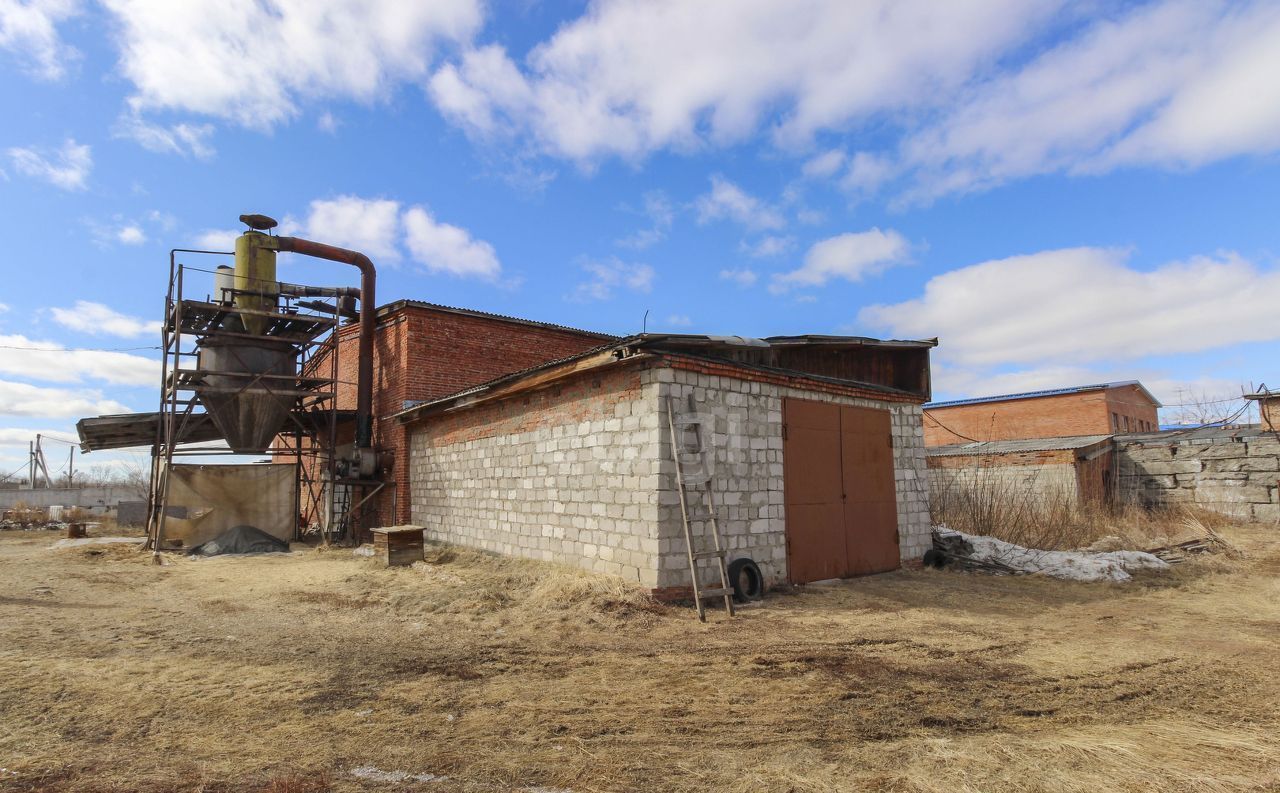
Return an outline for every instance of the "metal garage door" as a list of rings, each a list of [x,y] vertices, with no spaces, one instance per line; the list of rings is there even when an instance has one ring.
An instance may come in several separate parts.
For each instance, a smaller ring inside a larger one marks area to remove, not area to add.
[[[796,583],[888,571],[899,567],[895,486],[889,413],[882,410],[849,407],[788,398],[784,402],[784,478],[789,579]]]

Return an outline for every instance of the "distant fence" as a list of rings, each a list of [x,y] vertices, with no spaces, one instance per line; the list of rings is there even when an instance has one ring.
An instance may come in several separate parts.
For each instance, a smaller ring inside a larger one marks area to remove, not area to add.
[[[39,488],[27,490],[0,490],[0,509],[9,509],[21,504],[34,508],[44,509],[50,506],[77,507],[99,513],[113,513],[121,501],[137,501],[140,495],[135,488],[124,486],[91,486],[67,488]]]

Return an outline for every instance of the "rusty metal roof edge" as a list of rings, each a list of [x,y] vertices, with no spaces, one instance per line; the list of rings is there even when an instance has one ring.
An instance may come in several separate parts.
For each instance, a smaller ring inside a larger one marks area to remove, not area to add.
[[[576,328],[554,323],[540,321],[472,309],[442,305],[414,299],[403,298],[377,307],[377,313],[379,318],[389,315],[403,308],[408,307],[439,311],[530,326],[569,332],[609,340],[620,338],[613,334]]]
[[[568,356],[504,375],[443,397],[414,405],[393,414],[387,418],[398,418],[403,422],[413,421],[417,415],[434,412],[445,404],[480,395],[501,385],[512,382],[610,350],[617,351],[619,361],[634,357],[625,354],[626,350],[683,355],[751,370],[763,371],[794,377],[920,399],[918,394],[889,386],[831,377],[794,370],[745,363],[728,358],[691,353],[687,350],[663,350],[661,342],[676,339],[694,339],[711,341],[716,338],[742,339],[742,343],[730,346],[761,346],[749,342],[770,340],[750,340],[745,337],[719,337],[667,334],[637,334],[623,338]],[[927,342],[919,342],[924,346],[933,346]],[[784,337],[791,340],[802,337]]]

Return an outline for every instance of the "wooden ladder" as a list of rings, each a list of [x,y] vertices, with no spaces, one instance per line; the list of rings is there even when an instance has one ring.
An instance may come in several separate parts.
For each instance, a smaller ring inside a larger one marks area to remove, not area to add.
[[[675,462],[677,486],[695,603],[700,621],[706,622],[705,600],[722,597],[727,616],[734,617],[733,590],[730,584],[725,560],[726,554],[720,534],[714,500],[713,475],[704,463],[707,450],[707,435],[696,412],[692,395],[689,396],[689,415],[676,417],[673,399],[669,394],[666,398],[666,409],[670,434],[672,458]],[[716,559],[720,578],[720,586],[704,588],[699,577],[698,562],[704,559]],[[714,549],[701,551],[696,548],[692,525],[695,521],[708,524]],[[687,447],[683,441],[690,431],[696,440],[692,447]],[[691,496],[697,496],[701,509],[695,512],[690,504]]]

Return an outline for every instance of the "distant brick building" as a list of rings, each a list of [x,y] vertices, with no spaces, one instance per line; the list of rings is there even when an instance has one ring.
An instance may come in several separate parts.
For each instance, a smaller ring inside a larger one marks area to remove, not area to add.
[[[546,323],[403,299],[379,308],[374,370],[375,445],[387,455],[391,486],[376,496],[377,522],[385,526],[409,521],[407,453],[408,439],[405,426],[389,418],[414,403],[433,400],[512,372],[585,351],[613,340],[614,336]],[[338,365],[338,409],[355,409],[358,327],[352,323],[339,330]],[[347,422],[339,426],[339,443],[351,442],[355,423]],[[325,373],[329,365],[323,357],[311,365]]]
[[[1066,388],[926,404],[924,408],[925,444],[932,447],[975,442],[1115,434],[1153,431],[1159,428],[1157,413],[1160,403],[1137,381],[1124,381]]]

